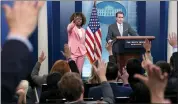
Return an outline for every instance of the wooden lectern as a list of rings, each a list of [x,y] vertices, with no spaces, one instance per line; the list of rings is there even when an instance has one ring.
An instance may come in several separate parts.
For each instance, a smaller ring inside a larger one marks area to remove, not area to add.
[[[144,51],[143,44],[146,38],[147,39],[150,41],[154,40],[156,38],[153,36],[119,36],[115,39],[117,40],[112,44],[118,44],[115,46],[118,46],[117,57],[117,63],[120,68],[120,69],[124,67],[125,66],[128,59],[133,58],[137,58],[139,59],[142,53],[143,55]]]

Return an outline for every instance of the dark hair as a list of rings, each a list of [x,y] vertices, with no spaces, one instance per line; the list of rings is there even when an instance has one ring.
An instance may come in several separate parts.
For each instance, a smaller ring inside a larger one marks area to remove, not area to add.
[[[86,18],[82,12],[75,12],[75,14],[74,12],[70,18],[70,22],[72,22],[74,19],[74,17],[79,16],[82,18],[82,22],[81,26],[83,26],[86,22]]]
[[[119,69],[116,63],[110,62],[108,62],[106,72],[106,76],[107,80],[114,80],[118,77],[118,73]]]
[[[172,60],[174,60],[172,55],[170,58],[170,66],[173,67],[174,67],[174,61]]]
[[[116,18],[118,14],[123,14],[124,17],[124,13],[122,11],[118,11],[116,14]]]
[[[51,88],[51,87],[56,88],[57,88],[57,84],[60,80],[62,76],[61,75],[59,72],[56,72],[48,74],[46,81],[48,86]]]
[[[83,91],[82,92],[83,83],[81,79],[79,74],[77,73],[71,72],[66,73],[64,76],[63,76],[58,84],[59,89],[63,95],[66,99],[68,101],[75,101],[79,99]]]
[[[171,68],[169,64],[170,63],[168,63],[165,61],[158,61],[157,63],[156,61],[156,66],[160,67],[160,68],[162,72],[162,73],[167,72],[169,75],[171,71]]]
[[[138,59],[134,58],[132,58],[128,60],[126,66],[127,71],[129,75],[129,79],[128,77],[129,83],[136,82],[140,81],[139,80],[135,78],[134,77],[135,74],[141,74],[141,76],[144,72],[143,67],[142,69],[141,63]]]

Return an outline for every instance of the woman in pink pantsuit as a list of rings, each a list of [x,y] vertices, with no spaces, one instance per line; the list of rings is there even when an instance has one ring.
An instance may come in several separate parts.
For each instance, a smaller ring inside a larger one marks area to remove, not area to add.
[[[76,63],[78,67],[80,74],[82,73],[82,70],[84,62],[84,58],[87,51],[86,52],[85,43],[85,29],[81,27],[86,23],[86,19],[85,16],[81,13],[73,13],[71,17],[70,18],[70,22],[72,22],[68,25],[67,29],[68,35],[68,44],[72,54],[71,56],[72,58]]]

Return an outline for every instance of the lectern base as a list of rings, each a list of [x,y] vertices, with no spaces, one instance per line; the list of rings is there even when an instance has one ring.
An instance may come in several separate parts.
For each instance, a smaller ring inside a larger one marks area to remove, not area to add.
[[[140,58],[140,54],[136,53],[138,54],[130,53],[123,53],[118,55],[117,56],[117,63],[120,70],[120,72],[122,68],[125,67],[128,60],[128,59],[133,58],[135,58],[139,59]]]

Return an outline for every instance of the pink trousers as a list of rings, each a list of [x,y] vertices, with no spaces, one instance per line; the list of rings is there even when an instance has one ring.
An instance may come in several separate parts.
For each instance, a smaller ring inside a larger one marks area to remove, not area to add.
[[[76,49],[78,50],[73,54],[71,56],[72,58],[75,62],[79,70],[79,71],[81,75],[83,67],[85,55],[82,55],[80,51],[80,49]]]

